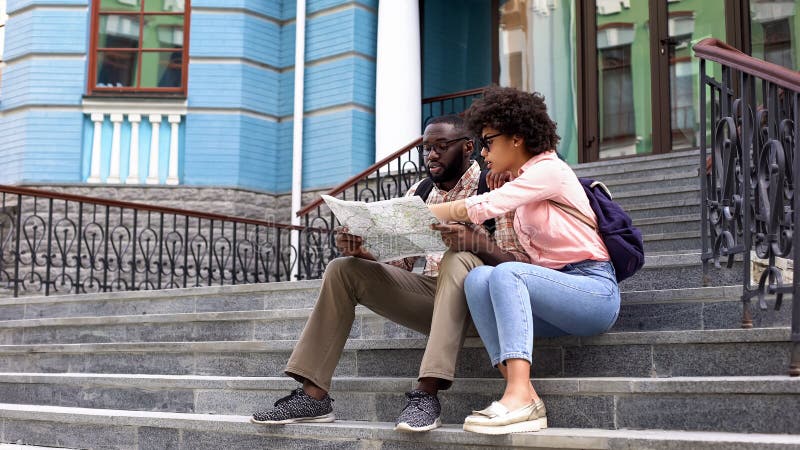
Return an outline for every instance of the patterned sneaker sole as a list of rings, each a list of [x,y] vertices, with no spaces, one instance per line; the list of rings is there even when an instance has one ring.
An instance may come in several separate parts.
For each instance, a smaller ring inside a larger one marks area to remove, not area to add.
[[[438,417],[433,424],[425,426],[419,427],[413,427],[406,423],[407,422],[402,422],[396,425],[394,429],[395,431],[410,432],[423,432],[432,430],[437,428],[441,426],[441,422]]]
[[[292,418],[283,420],[273,421],[260,421],[255,419],[251,417],[250,421],[253,423],[259,424],[278,425],[282,424],[301,423],[329,423],[335,421],[335,417],[332,413],[324,415],[314,417],[310,417]]]
[[[481,434],[494,435],[511,434],[515,433],[536,432],[547,428],[547,418],[541,418],[535,420],[519,422],[511,424],[498,426],[484,425],[480,425],[465,423],[462,430]]]

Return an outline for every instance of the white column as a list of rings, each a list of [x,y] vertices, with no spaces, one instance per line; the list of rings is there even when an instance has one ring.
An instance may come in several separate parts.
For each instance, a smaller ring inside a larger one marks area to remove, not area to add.
[[[378,23],[376,77],[376,161],[402,148],[420,135],[421,109],[421,71],[419,13],[418,0],[392,0],[378,2]]]
[[[129,166],[129,172],[126,180],[126,184],[139,184],[139,179],[138,165],[139,161],[139,124],[141,120],[141,114],[129,114],[128,119],[131,124],[131,132]]]
[[[179,133],[179,125],[181,121],[181,115],[169,115],[168,120],[171,125],[170,141],[168,165],[168,176],[166,182],[169,185],[179,185],[178,172]]]
[[[159,114],[149,114],[149,120],[152,128],[151,135],[148,175],[146,179],[146,184],[159,184],[159,170],[158,166],[159,160],[159,149],[160,145],[159,138],[160,125],[163,117]]]
[[[304,102],[304,80],[306,5],[306,0],[296,0],[295,39],[294,91],[293,120],[293,146],[292,171],[291,218],[292,225],[300,225],[300,218],[296,215],[301,206],[302,194],[303,138]],[[298,231],[293,230],[290,235],[290,241],[292,248],[299,249],[300,236]],[[295,281],[298,277],[300,266],[298,253],[297,261],[292,270],[291,279]]]
[[[102,137],[102,127],[104,119],[104,114],[100,113],[92,113],[90,117],[94,124],[93,142],[92,147],[91,162],[90,175],[86,182],[91,183],[100,183],[101,181],[100,175],[101,165]]]
[[[109,175],[106,182],[110,184],[119,184],[121,181],[120,176],[121,154],[121,124],[123,120],[123,114],[113,113],[115,114],[110,114],[110,119],[113,125],[110,170]]]

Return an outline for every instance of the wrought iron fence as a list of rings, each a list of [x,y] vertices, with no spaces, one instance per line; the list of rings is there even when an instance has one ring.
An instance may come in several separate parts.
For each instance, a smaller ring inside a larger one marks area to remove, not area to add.
[[[800,233],[795,233],[795,225],[800,217],[800,195],[795,196],[794,187],[800,173],[800,126],[796,123],[800,116],[800,73],[750,57],[715,39],[705,39],[693,47],[700,60],[700,120],[701,169],[707,173],[702,179],[702,258],[706,274],[711,263],[719,264],[720,258],[725,259],[728,267],[732,267],[738,254],[743,261],[742,274],[743,328],[752,328],[751,301],[756,298],[762,311],[767,309],[767,296],[775,296],[775,310],[782,308],[784,294],[792,294],[791,356],[790,375],[800,376],[800,287],[797,282],[800,268]],[[766,262],[756,284],[751,284],[751,251]],[[793,261],[792,281],[787,280],[777,264],[779,257]],[[708,74],[707,69],[718,71],[717,79]]]
[[[0,289],[15,296],[157,289],[279,281],[287,281],[295,278],[314,278],[326,236],[323,231],[282,224],[124,202],[120,202],[9,186],[0,186]],[[299,249],[291,246],[290,233],[299,233]]]

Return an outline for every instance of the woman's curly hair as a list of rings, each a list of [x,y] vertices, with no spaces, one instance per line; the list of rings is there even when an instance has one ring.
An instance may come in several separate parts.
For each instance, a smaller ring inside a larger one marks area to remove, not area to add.
[[[484,90],[483,98],[477,100],[466,110],[464,114],[468,129],[476,135],[480,136],[484,127],[491,127],[505,134],[521,136],[524,140],[527,151],[535,156],[545,151],[555,149],[560,139],[556,129],[556,123],[549,117],[543,95],[537,92],[530,93],[511,88],[493,86]]]

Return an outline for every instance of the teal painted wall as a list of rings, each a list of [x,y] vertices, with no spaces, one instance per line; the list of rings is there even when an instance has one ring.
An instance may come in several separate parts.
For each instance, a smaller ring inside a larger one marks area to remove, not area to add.
[[[431,97],[485,86],[491,84],[492,53],[491,2],[483,0],[464,0],[456,3],[451,0],[425,0],[422,14],[423,97]]]

